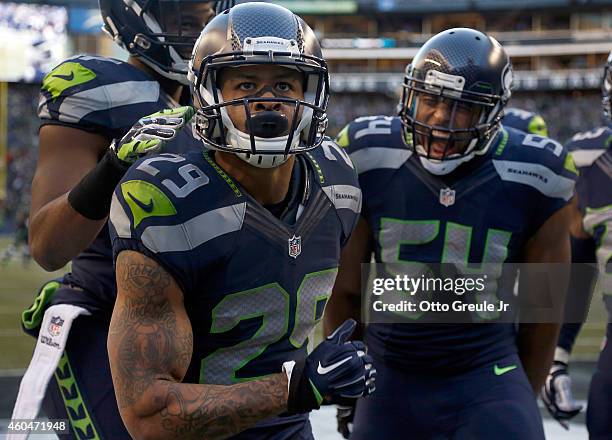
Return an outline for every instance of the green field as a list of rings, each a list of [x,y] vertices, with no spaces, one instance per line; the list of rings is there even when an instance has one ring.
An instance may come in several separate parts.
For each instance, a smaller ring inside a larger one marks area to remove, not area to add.
[[[61,275],[61,271],[52,273],[46,272],[32,261],[28,267],[23,267],[21,261],[12,261],[5,267],[0,267],[0,369],[21,369],[26,368],[34,346],[34,339],[21,331],[20,322],[20,313],[31,304],[35,295],[42,284],[50,279]],[[594,360],[597,356],[604,332],[606,314],[601,299],[596,296],[593,301],[588,321],[583,328],[574,351],[575,357],[585,360]],[[0,238],[0,255],[9,244],[11,242],[5,238]],[[321,329],[317,329],[317,337]]]
[[[59,276],[62,272],[47,273],[32,261],[27,268],[23,266],[21,261],[12,261],[5,267],[0,267],[0,369],[22,369],[27,367],[35,342],[33,338],[22,332],[20,324],[20,313],[31,304],[40,286],[49,279]],[[0,255],[11,242],[5,238],[0,238]]]

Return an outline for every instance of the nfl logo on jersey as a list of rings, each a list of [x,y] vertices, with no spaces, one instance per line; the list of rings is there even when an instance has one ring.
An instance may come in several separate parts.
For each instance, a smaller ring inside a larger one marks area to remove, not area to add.
[[[439,199],[439,201],[443,206],[448,207],[454,204],[455,202],[455,190],[453,190],[449,188],[445,188],[440,190]]]
[[[50,323],[48,327],[48,331],[51,336],[57,336],[60,334],[64,321],[61,317],[57,316],[56,317],[52,317]]]
[[[301,251],[301,236],[295,236],[295,234],[292,238],[288,239],[288,248],[289,256],[295,258],[296,258],[300,255]]]

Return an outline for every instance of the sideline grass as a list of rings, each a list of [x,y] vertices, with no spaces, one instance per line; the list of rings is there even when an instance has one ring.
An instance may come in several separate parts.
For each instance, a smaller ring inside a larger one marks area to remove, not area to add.
[[[20,324],[20,316],[22,311],[31,304],[37,291],[44,282],[61,275],[64,271],[52,272],[46,272],[33,261],[25,268],[20,261],[15,260],[8,263],[7,267],[0,267],[0,369],[22,369],[27,367],[35,342],[33,338],[22,332]],[[0,255],[10,245],[11,239],[6,237],[0,237]]]

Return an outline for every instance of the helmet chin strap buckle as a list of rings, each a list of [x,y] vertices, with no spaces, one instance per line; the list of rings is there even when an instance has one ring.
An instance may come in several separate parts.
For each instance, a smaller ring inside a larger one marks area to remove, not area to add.
[[[268,169],[277,167],[283,164],[288,160],[289,156],[283,154],[263,155],[259,154],[237,153],[236,155],[241,159],[250,165],[257,168],[261,168]]]
[[[141,34],[136,34],[134,38],[134,39],[133,43],[130,43],[130,48],[133,48],[135,44],[142,48],[142,49],[146,50],[150,49],[151,45],[150,41],[149,41]]]

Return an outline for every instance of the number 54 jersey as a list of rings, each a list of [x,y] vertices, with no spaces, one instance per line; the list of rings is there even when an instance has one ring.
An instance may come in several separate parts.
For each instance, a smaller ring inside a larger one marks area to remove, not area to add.
[[[192,361],[184,382],[228,385],[280,372],[283,362],[305,356],[308,338],[322,314],[336,277],[341,249],[355,226],[361,206],[361,194],[353,166],[347,154],[331,141],[325,141],[321,147],[296,157],[290,191],[291,199],[285,211],[295,211],[278,218],[257,202],[236,182],[217,165],[210,153],[196,152],[184,156],[165,154],[137,162],[128,172],[116,189],[111,209],[111,234],[114,256],[123,250],[133,250],[144,254],[156,261],[173,276],[183,291],[186,310],[193,328],[194,346]],[[307,415],[291,418],[306,421]]]
[[[338,135],[338,143],[348,150],[358,173],[364,199],[362,215],[369,225],[373,234],[375,257],[378,263],[412,262],[427,263],[518,263],[528,241],[551,216],[572,198],[577,173],[571,158],[560,144],[550,139],[508,128],[502,128],[493,140],[487,153],[472,159],[447,176],[434,176],[421,167],[420,159],[407,148],[403,138],[401,121],[397,118],[379,116],[356,119]],[[366,332],[369,350],[378,358],[406,369],[418,371],[447,371],[458,372],[494,361],[516,352],[515,335],[513,324],[481,323],[487,316],[472,316],[474,323],[456,324],[427,324],[414,320],[415,324],[371,324]],[[508,293],[512,295],[512,283],[508,283]]]

